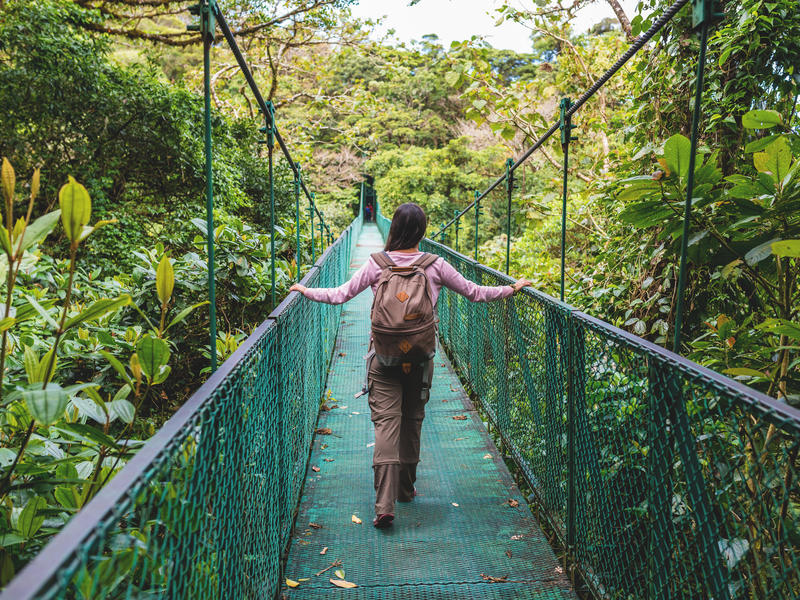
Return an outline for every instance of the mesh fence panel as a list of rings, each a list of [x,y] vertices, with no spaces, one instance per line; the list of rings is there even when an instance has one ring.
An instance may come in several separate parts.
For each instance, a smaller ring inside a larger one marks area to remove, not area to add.
[[[544,294],[528,290],[506,301],[476,305],[445,289],[438,303],[440,337],[467,386],[472,390],[536,495],[540,506],[583,577],[603,597],[618,599],[702,598],[707,599],[800,598],[800,411],[576,310]],[[482,285],[508,284],[512,279],[428,239],[422,249],[442,256],[467,278]],[[386,229],[388,223],[381,215],[378,223]]]
[[[308,453],[339,321],[340,307],[301,301],[296,297],[283,302],[268,319],[137,455],[129,464],[8,587],[1,598],[137,599],[142,598],[265,599],[274,596],[280,582],[281,554],[288,541],[306,467]],[[320,287],[337,286],[348,277],[350,258],[362,224],[360,216],[329,249],[305,278],[306,285]]]

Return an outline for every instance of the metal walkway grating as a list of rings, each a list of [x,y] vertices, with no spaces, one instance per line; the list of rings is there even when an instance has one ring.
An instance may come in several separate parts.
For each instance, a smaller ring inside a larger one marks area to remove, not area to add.
[[[380,531],[371,526],[373,498],[371,462],[373,435],[366,397],[352,399],[363,383],[371,294],[369,290],[345,306],[327,385],[332,395],[327,404],[339,406],[321,413],[318,428],[331,428],[332,435],[316,435],[285,573],[293,580],[309,578],[296,588],[281,591],[286,599],[313,599],[340,596],[356,599],[377,598],[428,599],[476,598],[558,600],[576,598],[554,555],[442,351],[437,355],[434,382],[423,428],[422,453],[417,485],[420,494],[412,504],[397,504],[394,528]],[[351,267],[356,268],[383,244],[376,226],[367,223],[364,227]],[[329,581],[335,569],[314,576],[338,558],[347,579],[360,587],[348,590],[336,588]],[[507,578],[508,582],[489,582],[483,577]],[[362,524],[352,523],[353,514],[363,520]],[[520,506],[511,507],[508,500],[516,500]],[[452,419],[465,414],[466,420]]]

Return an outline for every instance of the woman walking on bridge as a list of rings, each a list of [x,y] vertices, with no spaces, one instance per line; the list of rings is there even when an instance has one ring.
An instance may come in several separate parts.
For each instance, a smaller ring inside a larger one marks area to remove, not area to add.
[[[375,434],[373,465],[376,496],[374,526],[381,528],[389,527],[394,519],[394,502],[410,502],[415,496],[416,467],[419,461],[421,429],[432,380],[436,329],[435,308],[440,289],[444,286],[473,301],[484,302],[506,298],[531,283],[524,279],[505,286],[480,286],[466,279],[442,258],[419,251],[419,244],[426,234],[427,219],[421,207],[413,203],[404,203],[395,211],[383,252],[376,253],[344,284],[336,288],[307,288],[297,283],[291,287],[313,301],[335,304],[344,303],[371,286],[375,296],[371,312],[372,326],[370,349],[367,358],[367,384],[364,391],[369,393],[369,403]]]

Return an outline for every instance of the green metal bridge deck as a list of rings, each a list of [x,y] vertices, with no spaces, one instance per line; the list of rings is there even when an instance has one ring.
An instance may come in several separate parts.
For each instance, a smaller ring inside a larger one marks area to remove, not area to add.
[[[344,306],[327,382],[329,411],[321,411],[318,428],[330,428],[332,435],[316,435],[285,573],[289,579],[309,578],[297,588],[284,590],[285,598],[309,599],[326,598],[337,592],[350,598],[450,599],[455,598],[561,599],[576,598],[554,554],[443,352],[439,349],[430,401],[427,406],[417,487],[420,495],[410,504],[397,503],[394,527],[379,531],[372,526],[374,495],[371,464],[374,436],[366,395],[354,400],[363,383],[372,297],[369,289]],[[375,224],[364,224],[351,266],[354,271],[382,246],[382,238]],[[337,590],[329,581],[336,569],[314,576],[340,559],[347,580],[360,586],[356,590]],[[353,514],[363,521],[362,525],[352,522]],[[507,578],[508,582],[493,582],[490,578]]]

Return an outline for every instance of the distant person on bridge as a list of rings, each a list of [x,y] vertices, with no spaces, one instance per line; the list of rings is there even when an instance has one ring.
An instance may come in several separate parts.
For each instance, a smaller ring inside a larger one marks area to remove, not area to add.
[[[366,205],[365,208],[365,217],[366,221],[371,222],[372,220],[372,206],[370,205]]]
[[[367,362],[367,384],[364,391],[369,393],[369,404],[375,429],[373,465],[376,496],[374,526],[384,529],[393,523],[395,501],[410,502],[415,496],[416,469],[419,461],[421,428],[432,381],[436,328],[435,308],[440,289],[444,286],[473,301],[485,302],[505,298],[531,283],[522,278],[514,284],[494,287],[477,285],[466,279],[442,258],[418,250],[426,231],[427,219],[421,207],[411,202],[400,205],[394,213],[384,251],[373,254],[348,282],[336,288],[308,288],[297,283],[291,287],[313,301],[335,304],[345,303],[370,286],[375,294],[372,310],[372,331]]]

